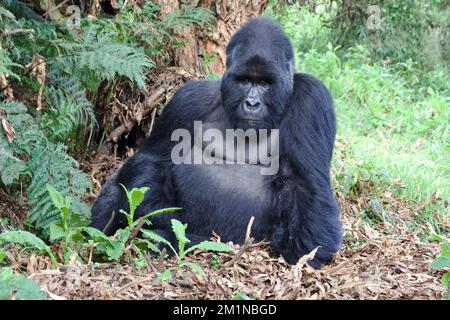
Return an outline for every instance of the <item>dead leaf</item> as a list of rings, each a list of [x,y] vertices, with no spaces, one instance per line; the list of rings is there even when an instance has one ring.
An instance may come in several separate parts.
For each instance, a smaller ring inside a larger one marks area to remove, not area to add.
[[[16,136],[14,128],[11,125],[6,119],[2,118],[1,120],[3,128],[4,129],[7,136],[8,142],[11,143],[12,143]]]

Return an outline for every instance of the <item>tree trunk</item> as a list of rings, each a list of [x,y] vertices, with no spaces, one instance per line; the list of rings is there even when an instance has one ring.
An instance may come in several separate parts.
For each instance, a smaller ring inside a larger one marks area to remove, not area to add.
[[[176,64],[185,70],[193,74],[200,72],[205,74],[209,72],[220,74],[224,73],[226,60],[225,48],[226,44],[232,35],[241,25],[252,17],[261,15],[266,8],[269,0],[221,0],[217,1],[207,0],[186,1],[180,0],[157,0],[157,2],[164,6],[163,12],[168,13],[180,8],[180,6],[187,3],[192,7],[208,8],[214,15],[216,20],[212,27],[207,29],[192,27],[183,31],[181,35],[185,40],[185,45],[179,48],[175,49],[174,56]],[[210,63],[205,63],[203,57],[209,56]]]

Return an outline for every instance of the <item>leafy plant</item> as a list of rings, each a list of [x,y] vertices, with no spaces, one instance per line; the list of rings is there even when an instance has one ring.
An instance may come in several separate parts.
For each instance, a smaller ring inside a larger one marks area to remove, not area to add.
[[[73,200],[71,204],[73,210],[88,216],[89,208],[82,200],[85,192],[91,188],[91,182],[83,172],[78,169],[79,163],[67,153],[67,148],[62,142],[52,141],[53,137],[40,127],[37,121],[28,112],[27,108],[23,104],[14,102],[7,102],[0,105],[0,109],[6,114],[5,120],[9,122],[11,126],[15,131],[15,137],[11,143],[1,129],[0,132],[0,178],[3,183],[10,186],[21,185],[26,187],[30,209],[27,219],[30,223],[34,224],[37,229],[41,231],[44,237],[48,237],[50,225],[58,219],[60,211],[54,206],[45,186],[49,184],[63,191],[64,195],[71,196]],[[56,125],[53,130],[58,130]]]
[[[14,243],[25,246],[28,246],[41,252],[47,253],[50,258],[53,265],[56,269],[58,267],[58,263],[50,247],[43,242],[40,238],[29,232],[20,230],[15,231],[7,231],[0,234],[0,243]]]
[[[47,189],[53,203],[60,213],[60,221],[50,226],[50,241],[63,241],[64,255],[65,261],[69,261],[73,255],[80,259],[80,253],[89,250],[93,248],[95,254],[105,258],[106,260],[115,261],[121,259],[128,250],[134,250],[140,257],[140,264],[145,262],[142,255],[142,251],[149,250],[159,252],[158,247],[149,240],[138,238],[137,233],[144,224],[151,225],[150,217],[160,214],[169,213],[179,210],[179,208],[165,208],[151,212],[134,221],[135,210],[142,203],[145,193],[150,189],[145,187],[128,190],[122,185],[127,196],[130,209],[129,213],[124,210],[119,211],[126,216],[128,224],[125,228],[117,230],[113,237],[106,236],[102,231],[88,226],[89,222],[84,216],[71,210],[71,198],[63,195],[48,184]]]
[[[437,256],[431,264],[431,267],[434,269],[445,270],[450,268],[450,241],[447,239],[438,235],[433,235],[430,240],[435,240],[440,241],[440,245],[441,251],[439,256]],[[443,274],[441,281],[442,285],[447,289],[447,295],[446,299],[450,300],[450,271]]]
[[[60,213],[60,222],[56,222],[50,225],[50,241],[55,242],[59,240],[63,240],[64,259],[67,263],[74,255],[78,256],[78,252],[85,239],[83,232],[90,222],[81,214],[77,213],[71,211],[71,197],[64,196],[53,187],[47,184],[46,188],[53,203]]]
[[[177,259],[177,265],[173,268],[168,268],[158,276],[158,281],[166,281],[172,277],[174,277],[180,272],[183,267],[187,267],[202,276],[206,275],[204,271],[198,264],[191,262],[185,260],[187,254],[197,249],[211,251],[231,251],[235,249],[223,243],[210,241],[204,241],[187,249],[186,246],[190,241],[186,236],[186,232],[187,224],[183,224],[179,221],[175,219],[171,219],[172,229],[178,242],[178,250],[174,249],[170,242],[164,239],[160,239],[160,241],[167,245],[174,253]],[[151,234],[142,232],[151,238],[155,236],[155,233]]]
[[[145,87],[145,71],[154,66],[154,62],[147,56],[142,48],[140,48],[117,42],[113,33],[99,32],[98,26],[88,23],[83,38],[73,41],[68,41],[61,39],[55,41],[55,44],[65,50],[66,54],[58,58],[62,62],[67,62],[67,71],[72,70],[79,73],[90,74],[97,83],[103,80],[113,80],[119,76],[125,76],[141,87]]]
[[[11,268],[2,268],[0,271],[0,300],[10,300],[14,298],[14,300],[47,300],[45,295],[38,284],[31,280],[27,279],[21,275],[15,275]]]

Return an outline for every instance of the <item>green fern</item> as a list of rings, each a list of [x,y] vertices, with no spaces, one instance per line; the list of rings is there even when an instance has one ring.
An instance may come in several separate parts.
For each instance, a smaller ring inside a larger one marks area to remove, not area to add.
[[[44,236],[48,236],[50,224],[59,219],[59,214],[46,191],[46,183],[62,190],[64,195],[70,195],[73,199],[73,210],[89,216],[89,207],[82,201],[84,193],[91,188],[91,182],[83,172],[78,169],[78,162],[67,154],[67,146],[61,143],[51,141],[39,127],[28,113],[26,107],[20,103],[8,102],[0,105],[7,115],[6,119],[12,125],[16,132],[16,137],[11,145],[7,140],[6,135],[1,131],[0,136],[0,168],[2,172],[0,177],[2,182],[7,185],[11,185],[23,177],[22,181],[27,185],[28,202],[30,206],[28,221],[34,224],[37,229],[41,230]],[[20,157],[28,158],[28,161],[24,161]]]
[[[167,15],[167,27],[170,28],[179,29],[190,26],[195,24],[202,25],[214,21],[215,17],[209,9],[201,8],[192,8],[188,5],[182,5],[180,9],[173,12]]]
[[[127,77],[141,87],[145,88],[145,74],[146,70],[154,66],[154,62],[148,58],[143,49],[131,46],[117,41],[113,33],[97,33],[99,26],[91,26],[77,43],[64,40],[58,40],[54,42],[68,53],[59,59],[67,61],[72,70],[85,70],[85,72],[93,72],[99,80],[112,80],[119,76]]]

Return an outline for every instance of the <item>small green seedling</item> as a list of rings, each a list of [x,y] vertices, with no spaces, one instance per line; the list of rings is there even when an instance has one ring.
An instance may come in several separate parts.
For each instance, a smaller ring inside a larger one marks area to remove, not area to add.
[[[50,225],[50,242],[56,242],[63,239],[64,259],[67,263],[75,254],[78,258],[78,252],[86,240],[83,234],[84,229],[89,225],[89,221],[82,214],[73,212],[71,210],[71,197],[65,197],[51,185],[47,185],[47,190],[53,203],[60,213],[60,221]]]
[[[167,269],[158,276],[158,281],[166,281],[171,278],[176,276],[180,272],[183,267],[187,267],[202,276],[206,275],[204,271],[198,264],[191,262],[185,260],[186,255],[196,249],[212,251],[231,251],[235,249],[223,243],[211,241],[204,241],[187,249],[186,246],[190,241],[186,236],[187,224],[183,224],[179,221],[175,219],[171,219],[172,229],[178,242],[178,251],[174,249],[170,242],[164,239],[165,240],[160,240],[169,247],[174,252],[177,259],[176,267]],[[155,237],[154,233],[150,235],[150,237]]]

